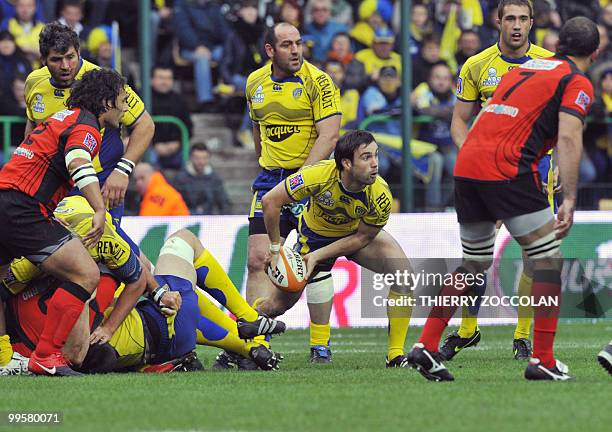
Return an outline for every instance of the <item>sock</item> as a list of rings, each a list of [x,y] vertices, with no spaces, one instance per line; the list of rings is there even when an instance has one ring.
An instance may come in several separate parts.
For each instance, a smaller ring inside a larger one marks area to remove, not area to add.
[[[542,365],[549,369],[555,366],[555,361],[553,349],[554,339],[558,320],[559,306],[540,306],[535,308],[534,315],[534,320],[533,357],[539,359]],[[556,270],[536,270],[534,274],[532,290],[534,301],[537,305],[541,297],[550,297],[559,299],[561,290],[561,278],[560,271]]]
[[[241,295],[224,270],[214,257],[208,250],[204,250],[200,256],[196,258],[194,265],[197,276],[197,285],[203,289],[220,303],[232,312],[237,318],[241,318],[247,321],[255,321],[259,315],[246,301]]]
[[[253,339],[254,342],[256,342],[256,344],[265,346],[266,348],[270,348],[270,336],[268,335],[259,335],[254,338]]]
[[[330,340],[330,324],[316,324],[312,322],[310,324],[310,346],[329,346]]]
[[[69,334],[80,315],[83,309],[85,301],[89,300],[90,294],[85,289],[77,284],[70,282],[64,282],[62,286],[58,287],[48,303],[47,315],[42,333],[37,344],[35,352],[39,357],[45,357],[60,352]]]
[[[462,319],[458,334],[461,338],[470,338],[478,330],[477,319],[480,306],[480,297],[486,292],[486,273],[485,275],[484,283],[474,283],[472,290],[471,295],[479,296],[478,300],[475,306],[464,306],[462,309]]]
[[[431,352],[437,352],[439,348],[439,344],[441,336],[449,321],[455,312],[457,308],[456,306],[445,306],[435,305],[431,310],[419,339],[419,342],[424,344],[425,348]],[[463,290],[454,289],[454,285],[451,281],[449,284],[445,284],[438,295],[438,301],[440,302],[442,297],[453,296],[460,296],[468,294]],[[460,266],[453,274],[453,281],[457,273],[469,273]]]
[[[253,344],[248,344],[243,340],[239,338],[236,334],[229,332],[220,325],[207,317],[201,316],[198,321],[196,335],[196,342],[201,345],[213,346],[240,354],[246,357],[249,357],[249,351]]]
[[[9,335],[2,335],[0,338],[0,366],[6,366],[10,361],[12,357],[13,353],[12,345],[11,344]]]
[[[528,339],[530,335],[530,329],[533,316],[533,310],[531,306],[522,306],[519,302],[518,311],[518,321],[515,330],[514,339],[519,339],[523,338]],[[531,295],[533,279],[529,277],[524,273],[522,273],[519,284],[518,291],[518,296],[529,296]]]
[[[387,359],[391,360],[400,355],[404,355],[404,345],[409,325],[412,308],[407,305],[405,306],[387,306],[387,313],[389,321],[388,330],[388,350]],[[401,294],[391,290],[389,292],[388,298],[396,301],[406,296],[407,298],[410,294]]]
[[[205,316],[232,334],[237,335],[238,333],[236,322],[220,309],[210,300],[207,297],[201,290],[196,289],[195,291],[198,298],[198,306],[200,310],[200,315]]]

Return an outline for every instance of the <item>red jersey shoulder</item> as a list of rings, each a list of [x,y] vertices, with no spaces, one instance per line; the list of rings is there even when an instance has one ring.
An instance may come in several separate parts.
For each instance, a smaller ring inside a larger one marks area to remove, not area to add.
[[[561,111],[578,116],[579,118],[584,119],[588,114],[593,102],[594,96],[594,90],[591,82],[584,74],[575,74],[571,78],[566,87],[561,102]]]

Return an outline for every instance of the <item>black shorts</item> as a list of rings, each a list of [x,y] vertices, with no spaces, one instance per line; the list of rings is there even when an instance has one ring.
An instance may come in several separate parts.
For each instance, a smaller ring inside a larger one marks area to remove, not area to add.
[[[44,260],[68,241],[73,238],[73,234],[66,228],[54,219],[52,211],[35,199],[21,192],[13,190],[0,190],[0,265],[7,264],[14,258],[24,256],[37,265],[41,264]]]
[[[484,181],[455,177],[455,206],[459,223],[492,222],[539,211],[550,206],[544,191],[541,188],[538,175],[529,174],[507,181]]]

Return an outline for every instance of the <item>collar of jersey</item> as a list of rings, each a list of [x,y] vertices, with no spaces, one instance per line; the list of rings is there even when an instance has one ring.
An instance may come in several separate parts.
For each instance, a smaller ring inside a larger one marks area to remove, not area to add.
[[[348,190],[344,187],[340,178],[339,173],[338,174],[338,180],[340,188],[343,193],[361,201],[365,203],[366,196],[365,195],[365,190],[362,190],[357,192],[353,192]]]
[[[274,82],[279,83],[294,82],[298,83],[303,84],[303,83],[302,79],[298,76],[296,75],[290,76],[286,78],[279,78],[275,77],[272,73],[272,64],[271,67],[271,72],[270,79]]]
[[[522,64],[532,59],[529,55],[526,54],[526,55],[520,58],[513,58],[506,56],[503,54],[499,45],[499,42],[497,42],[497,48],[500,53],[501,58],[505,61],[509,63],[516,64]],[[531,47],[531,45],[529,42],[529,47],[526,53],[528,53]]]
[[[51,85],[57,88],[62,89],[70,88],[71,86],[66,87],[61,85],[54,80],[52,76],[49,79],[49,83],[50,81]],[[83,66],[83,59],[81,56],[79,64],[78,69],[75,75],[75,80],[76,78],[76,77],[80,71],[82,66]]]

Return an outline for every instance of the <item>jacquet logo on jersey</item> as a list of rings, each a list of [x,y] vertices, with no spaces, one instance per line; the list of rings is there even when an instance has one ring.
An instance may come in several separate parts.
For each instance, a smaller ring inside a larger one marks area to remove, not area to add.
[[[36,102],[35,103],[32,109],[34,109],[32,110],[39,113],[43,113],[45,110],[45,106],[43,102],[42,103],[43,96],[40,94],[36,94],[35,97]]]
[[[300,129],[299,126],[277,126],[271,125],[273,126],[266,126],[266,135],[271,141],[276,142],[282,142],[290,137],[294,134],[300,133]]]
[[[321,89],[322,108],[326,109],[331,107],[333,103],[333,84],[329,78],[325,75],[319,75],[316,79]]]

